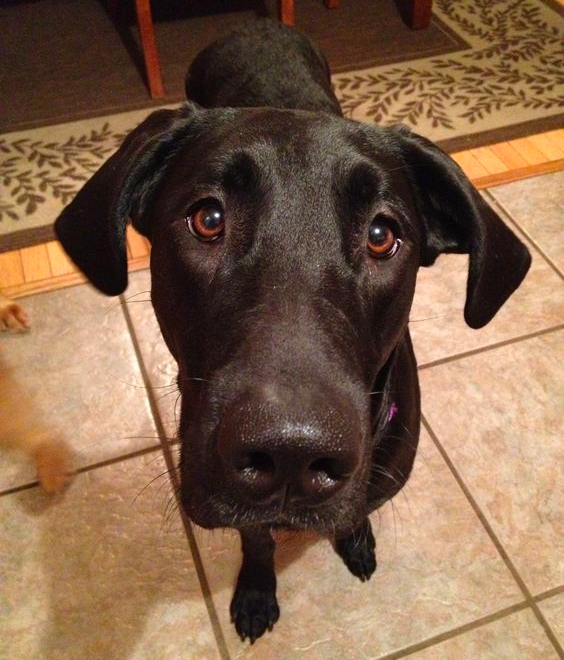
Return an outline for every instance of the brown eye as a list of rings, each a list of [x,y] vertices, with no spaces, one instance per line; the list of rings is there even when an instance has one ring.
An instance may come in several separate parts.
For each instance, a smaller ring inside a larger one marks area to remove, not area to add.
[[[373,257],[381,259],[389,258],[395,255],[401,245],[401,241],[396,237],[392,229],[386,221],[377,216],[372,222],[369,228],[368,235],[367,245],[369,252]]]
[[[210,202],[200,206],[189,215],[187,219],[188,226],[191,233],[200,240],[209,242],[218,239],[223,233],[225,225],[224,213],[222,208],[216,203]]]

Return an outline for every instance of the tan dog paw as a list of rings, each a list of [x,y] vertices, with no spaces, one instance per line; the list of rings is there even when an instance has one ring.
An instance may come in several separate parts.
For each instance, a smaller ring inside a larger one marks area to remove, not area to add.
[[[8,330],[14,332],[21,332],[30,328],[30,321],[29,316],[23,307],[19,304],[11,300],[0,294],[0,331],[4,331]]]
[[[74,476],[72,453],[69,448],[63,441],[55,440],[47,440],[39,445],[34,452],[37,472],[39,481],[44,490],[49,493],[57,493],[63,491],[70,483]]]

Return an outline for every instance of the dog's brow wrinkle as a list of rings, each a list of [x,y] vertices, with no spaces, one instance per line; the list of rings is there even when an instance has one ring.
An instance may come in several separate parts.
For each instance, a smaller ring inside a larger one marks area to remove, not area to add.
[[[373,163],[366,161],[361,161],[351,164],[350,162],[340,163],[341,176],[346,178],[346,191],[350,196],[352,201],[356,201],[365,204],[372,200],[378,193],[382,186],[382,173],[375,167]]]
[[[248,191],[249,189],[254,188],[259,184],[260,176],[260,171],[257,163],[251,155],[244,151],[237,151],[228,155],[222,169],[222,181],[225,188],[235,191],[242,190]]]

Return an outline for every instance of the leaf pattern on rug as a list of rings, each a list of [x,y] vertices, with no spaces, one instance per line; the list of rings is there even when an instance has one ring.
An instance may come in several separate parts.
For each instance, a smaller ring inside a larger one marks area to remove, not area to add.
[[[80,187],[118,147],[124,138],[126,133],[113,133],[107,120],[99,129],[91,129],[88,134],[76,136],[72,135],[64,142],[48,141],[24,137],[12,141],[7,138],[0,138],[0,179],[4,192],[0,201],[0,222],[7,218],[15,221],[35,213],[39,206],[50,198],[61,201],[62,207],[70,202]],[[22,169],[23,162],[28,169]]]
[[[558,16],[540,0],[434,0],[434,12],[469,43],[470,48],[442,57],[435,57],[373,68],[333,76],[334,88],[346,115],[360,121],[381,124],[405,123],[434,141],[554,114],[564,106],[564,36],[557,26]],[[125,136],[150,110],[132,115],[117,115],[87,121],[93,128],[86,130],[83,122],[71,123],[58,132],[59,139],[52,138],[49,127],[0,137],[0,235],[25,228],[50,224],[83,184],[117,148]]]
[[[448,57],[425,60],[421,66],[398,65],[334,76],[335,91],[347,116],[382,124],[405,123],[416,129],[423,123],[453,131],[462,119],[474,124],[489,114],[517,107],[528,109],[556,109],[564,107],[564,46],[564,34],[555,25],[551,25],[543,18],[541,5],[530,0],[475,0],[471,2],[456,0],[435,0],[434,10],[465,37],[476,42],[473,48]]]

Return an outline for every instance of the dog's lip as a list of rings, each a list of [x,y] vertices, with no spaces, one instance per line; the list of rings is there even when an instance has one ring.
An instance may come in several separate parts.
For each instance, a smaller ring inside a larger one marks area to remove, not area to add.
[[[219,528],[250,529],[261,527],[275,530],[298,531],[312,531],[320,533],[334,532],[339,527],[351,528],[350,521],[345,521],[340,525],[336,524],[334,512],[314,507],[282,510],[278,507],[266,506],[250,506],[243,512],[239,505],[235,511],[226,511],[225,505],[211,506],[209,502],[205,509],[190,506],[188,502],[183,501],[183,508],[188,517],[199,526],[210,529]]]

